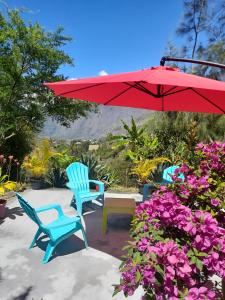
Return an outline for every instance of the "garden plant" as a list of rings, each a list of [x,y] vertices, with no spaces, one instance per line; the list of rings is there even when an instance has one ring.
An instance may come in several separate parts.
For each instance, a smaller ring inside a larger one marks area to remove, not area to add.
[[[120,268],[122,273],[120,283],[115,286],[115,293],[122,291],[127,296],[132,295],[138,287],[142,286],[145,292],[143,299],[184,299],[188,300],[211,299],[222,299],[222,285],[225,279],[225,198],[225,143],[214,143],[208,145],[198,144],[195,151],[196,161],[196,166],[182,165],[177,171],[173,178],[174,184],[160,187],[149,200],[139,205],[136,210],[136,215],[133,222],[131,232],[132,241],[126,247],[127,254]],[[183,182],[177,177],[181,171],[186,177]]]

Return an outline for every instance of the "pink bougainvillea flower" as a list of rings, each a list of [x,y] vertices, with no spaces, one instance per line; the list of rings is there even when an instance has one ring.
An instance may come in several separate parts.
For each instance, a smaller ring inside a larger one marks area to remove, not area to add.
[[[218,199],[211,199],[211,203],[213,206],[217,206],[220,205],[220,200]]]
[[[201,287],[199,288],[191,288],[188,293],[188,294],[185,298],[185,300],[215,300],[215,293],[213,291],[209,291],[206,287]]]
[[[172,256],[168,256],[168,258],[167,258],[169,262],[169,263],[173,265],[177,263],[178,261],[177,257],[174,255],[170,255]]]

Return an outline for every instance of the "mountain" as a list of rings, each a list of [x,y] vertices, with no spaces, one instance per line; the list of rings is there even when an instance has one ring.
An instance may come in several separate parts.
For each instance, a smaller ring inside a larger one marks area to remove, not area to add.
[[[106,135],[111,132],[114,133],[118,133],[122,131],[121,120],[129,123],[132,116],[133,116],[136,122],[141,124],[144,121],[149,118],[152,112],[148,110],[122,107],[104,106],[99,106],[99,113],[89,113],[88,118],[81,118],[72,123],[70,128],[66,128],[58,124],[54,121],[49,118],[46,122],[44,128],[41,134],[42,137],[50,137],[54,138],[67,140],[78,139],[97,139],[102,137]]]

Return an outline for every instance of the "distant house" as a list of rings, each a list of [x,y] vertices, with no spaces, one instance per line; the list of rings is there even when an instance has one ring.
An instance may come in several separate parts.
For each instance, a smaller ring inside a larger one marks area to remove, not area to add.
[[[98,144],[92,144],[94,145],[89,145],[88,151],[89,150],[90,151],[94,151],[98,150],[99,146]]]

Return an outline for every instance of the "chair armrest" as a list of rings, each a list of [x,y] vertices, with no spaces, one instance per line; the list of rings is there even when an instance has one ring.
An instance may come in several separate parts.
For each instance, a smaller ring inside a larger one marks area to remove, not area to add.
[[[95,184],[99,186],[99,191],[102,193],[104,193],[104,183],[100,181],[94,180],[89,180],[89,184],[90,182]]]
[[[64,215],[62,209],[60,205],[56,203],[54,203],[52,204],[46,205],[35,209],[36,214],[37,213],[39,213],[49,210],[56,209],[58,213],[59,216],[63,216]]]

